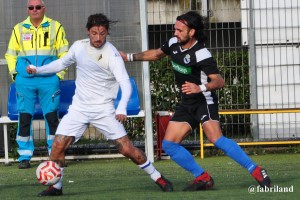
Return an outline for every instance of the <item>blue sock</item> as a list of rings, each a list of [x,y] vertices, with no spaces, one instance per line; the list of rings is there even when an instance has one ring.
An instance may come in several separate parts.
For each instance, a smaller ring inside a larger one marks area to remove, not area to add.
[[[215,142],[215,146],[222,150],[228,156],[235,161],[248,170],[249,173],[252,173],[256,166],[256,165],[250,158],[241,148],[237,143],[223,136],[222,136]]]
[[[194,177],[197,177],[201,175],[204,171],[196,162],[193,157],[185,148],[180,145],[176,143],[165,140],[163,140],[162,145],[164,151],[170,156],[172,160],[178,164],[180,166],[194,175]]]

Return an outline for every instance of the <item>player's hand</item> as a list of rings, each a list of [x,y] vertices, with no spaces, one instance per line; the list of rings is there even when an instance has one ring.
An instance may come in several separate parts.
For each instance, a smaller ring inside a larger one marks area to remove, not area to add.
[[[120,114],[116,114],[116,119],[120,122],[122,123],[126,121],[127,117],[126,115]]]
[[[36,74],[37,72],[36,71],[36,67],[32,65],[30,65],[26,67],[26,70],[28,74]]]
[[[199,86],[199,85],[185,81],[185,82],[182,86],[182,92],[186,94],[193,94],[200,93],[201,91],[201,90]]]

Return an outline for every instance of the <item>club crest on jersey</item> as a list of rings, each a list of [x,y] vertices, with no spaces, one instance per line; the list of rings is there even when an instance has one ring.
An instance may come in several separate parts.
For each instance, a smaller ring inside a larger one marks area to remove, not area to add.
[[[184,58],[184,63],[186,64],[190,63],[190,55],[188,53]]]

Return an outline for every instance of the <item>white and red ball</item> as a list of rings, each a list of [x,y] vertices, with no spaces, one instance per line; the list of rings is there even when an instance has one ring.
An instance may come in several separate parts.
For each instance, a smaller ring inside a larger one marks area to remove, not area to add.
[[[37,179],[41,184],[46,185],[53,185],[57,183],[60,179],[62,175],[61,170],[58,164],[52,161],[44,161],[37,167],[36,172]]]

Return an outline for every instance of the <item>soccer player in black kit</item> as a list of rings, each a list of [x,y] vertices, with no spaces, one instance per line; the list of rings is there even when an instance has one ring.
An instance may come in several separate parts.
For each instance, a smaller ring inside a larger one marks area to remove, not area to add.
[[[195,128],[201,123],[205,134],[209,141],[213,143],[218,148],[225,152],[224,153],[243,167],[249,172],[262,187],[271,187],[271,181],[265,169],[254,163],[235,141],[229,139],[223,136],[220,127],[218,109],[218,99],[215,90],[224,87],[224,80],[220,74],[216,63],[211,54],[205,47],[204,21],[202,16],[196,12],[191,11],[177,17],[174,27],[174,37],[170,39],[158,49],[151,49],[143,52],[126,54],[120,50],[120,52],[124,61],[154,61],[166,56],[170,56],[177,83],[181,89],[181,101],[177,107],[173,116],[168,125],[162,144],[163,149],[171,158],[175,162],[194,176],[194,180],[183,190],[187,191],[204,190],[213,188],[214,182],[212,177],[196,162],[191,154],[180,144],[185,137]]]

